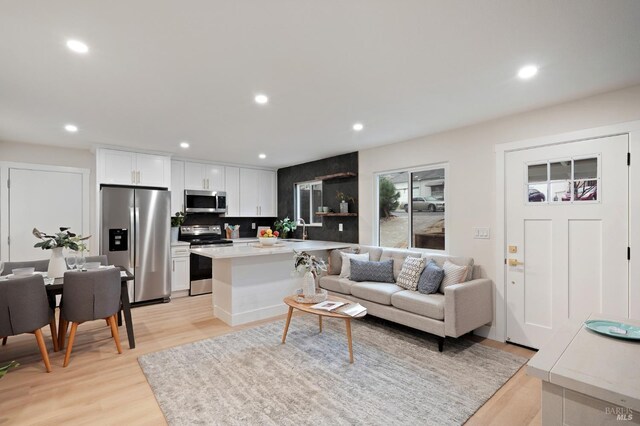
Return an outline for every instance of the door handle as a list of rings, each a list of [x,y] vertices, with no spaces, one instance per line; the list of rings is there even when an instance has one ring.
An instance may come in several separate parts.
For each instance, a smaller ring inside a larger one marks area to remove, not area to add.
[[[130,268],[135,268],[134,246],[130,243],[135,240],[135,212],[133,207],[131,207],[130,210],[129,238],[128,245],[129,246]]]
[[[135,210],[135,253],[135,268],[139,268],[140,250],[140,240],[139,236],[140,220],[140,212],[138,207],[136,207]]]
[[[520,262],[516,259],[508,259],[508,265],[511,266],[515,266],[522,265],[525,263],[521,262]]]

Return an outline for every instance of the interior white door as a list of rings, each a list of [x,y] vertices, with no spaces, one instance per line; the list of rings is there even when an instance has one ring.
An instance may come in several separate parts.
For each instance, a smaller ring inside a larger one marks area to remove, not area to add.
[[[38,240],[31,234],[34,227],[48,234],[58,232],[61,226],[70,227],[74,233],[88,235],[89,229],[83,229],[83,210],[88,204],[83,198],[83,175],[79,172],[66,172],[35,170],[24,168],[9,168],[10,185],[9,192],[9,236],[10,240],[8,260],[14,261],[46,259],[50,256],[50,252],[32,247]]]
[[[506,258],[507,341],[539,349],[566,319],[585,319],[590,312],[599,312],[625,317],[629,315],[628,292],[629,288],[628,267],[628,169],[626,162],[628,147],[628,135],[609,137],[529,149],[507,153],[505,165],[506,236]]]

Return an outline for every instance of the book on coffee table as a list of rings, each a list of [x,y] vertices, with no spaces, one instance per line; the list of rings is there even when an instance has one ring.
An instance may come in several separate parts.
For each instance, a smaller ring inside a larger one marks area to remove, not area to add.
[[[346,305],[338,308],[333,311],[334,312],[354,317],[360,314],[365,311],[366,311],[366,308],[358,303],[350,303]]]
[[[311,306],[310,308],[319,310],[332,311],[336,309],[345,304],[344,302],[335,301],[331,301],[327,300]]]

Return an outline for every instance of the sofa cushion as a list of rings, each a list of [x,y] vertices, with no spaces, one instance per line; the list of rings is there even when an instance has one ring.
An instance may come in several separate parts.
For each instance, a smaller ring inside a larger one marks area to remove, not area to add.
[[[462,266],[456,265],[446,260],[443,266],[444,272],[444,277],[440,286],[440,292],[444,294],[444,289],[449,286],[465,282],[470,266]]]
[[[355,283],[350,280],[345,278],[341,278],[336,275],[327,275],[320,277],[319,282],[320,287],[333,292],[344,294],[351,294],[350,288]]]
[[[391,297],[394,293],[404,290],[395,284],[383,283],[361,282],[363,283],[354,283],[351,287],[351,294],[359,298],[373,302],[386,305],[391,305]]]
[[[369,261],[369,254],[367,253],[358,254],[354,253],[341,253],[342,261],[342,266],[339,277],[342,278],[350,278],[350,272],[351,266],[350,259],[353,259],[365,261]]]
[[[329,253],[327,273],[330,275],[339,275],[341,271],[342,265],[342,258],[341,253],[357,253],[357,250],[350,247],[343,249],[337,249],[333,250]]]
[[[427,265],[431,259],[441,268],[444,266],[445,261],[461,266],[469,266],[468,272],[465,281],[470,281],[473,277],[473,271],[474,259],[470,257],[450,256],[441,254],[425,253],[424,252],[423,256],[427,261]]]
[[[394,293],[391,297],[391,301],[393,306],[399,309],[438,320],[444,320],[444,303],[445,299],[443,294],[436,293],[434,294],[423,294],[415,291],[406,290]]]
[[[393,268],[393,260],[389,259],[384,261],[377,262],[373,261],[363,261],[355,259],[350,259],[351,265],[350,280],[357,282],[361,282],[366,281],[373,282],[394,283]]]
[[[369,253],[369,259],[372,261],[380,261],[383,250],[382,248],[375,246],[366,246],[362,245],[364,246],[358,246],[356,249],[358,253]]]
[[[439,289],[445,274],[443,269],[437,265],[435,261],[430,260],[420,276],[418,283],[417,290],[421,293],[426,294],[430,294],[437,293]]]
[[[416,290],[420,276],[425,267],[425,259],[423,258],[407,257],[404,261],[402,268],[397,280],[397,284],[407,290]]]
[[[394,279],[397,280],[403,266],[405,258],[409,256],[414,257],[421,257],[421,252],[413,252],[408,250],[398,249],[383,249],[380,260],[394,259]]]

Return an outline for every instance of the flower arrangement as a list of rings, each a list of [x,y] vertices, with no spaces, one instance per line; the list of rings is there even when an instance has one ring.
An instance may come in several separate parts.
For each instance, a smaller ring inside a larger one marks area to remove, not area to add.
[[[303,274],[307,272],[311,272],[315,276],[317,276],[319,272],[328,270],[325,262],[323,259],[319,259],[315,256],[308,253],[304,251],[300,252],[294,250],[294,268],[298,273]]]
[[[340,191],[337,191],[337,193],[336,197],[341,203],[350,201],[353,203],[355,203],[355,199],[353,197],[349,196],[344,193]]]
[[[276,238],[281,234],[277,231],[273,231],[269,228],[270,229],[264,229],[260,231],[260,237],[263,238]]]
[[[34,245],[35,248],[40,248],[44,250],[58,248],[67,248],[74,251],[82,251],[86,250],[86,246],[83,241],[88,240],[92,236],[83,237],[69,231],[70,227],[60,227],[60,232],[58,232],[53,235],[49,235],[34,228],[32,232],[35,237],[42,240]]]
[[[285,218],[280,220],[278,220],[274,222],[274,226],[276,230],[284,235],[285,235],[295,230],[297,226],[295,222],[288,217]]]

